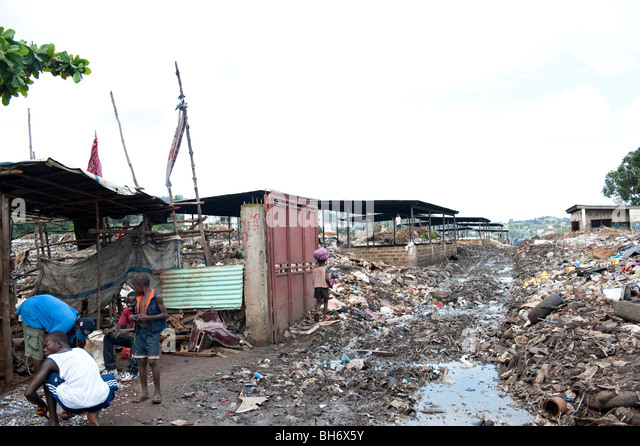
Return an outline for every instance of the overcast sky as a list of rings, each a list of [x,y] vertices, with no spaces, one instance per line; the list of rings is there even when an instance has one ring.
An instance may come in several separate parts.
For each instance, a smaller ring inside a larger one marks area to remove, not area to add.
[[[214,1],[160,1],[58,2],[35,0],[0,0],[0,26],[16,30],[16,38],[39,44],[54,43],[57,49],[88,59],[93,72],[77,84],[44,74],[30,87],[28,98],[13,97],[9,106],[0,106],[0,162],[29,160],[28,109],[31,116],[32,147],[38,159],[52,158],[70,167],[87,168],[93,137],[97,134],[104,179],[133,186],[110,94],[114,96],[125,142],[138,183],[151,195],[166,196],[165,175],[168,153],[178,121],[178,85],[174,64],[178,63],[186,99],[200,197],[267,189],[318,199],[415,199],[457,210],[460,216],[484,217],[501,222],[547,216],[567,217],[565,210],[575,204],[610,204],[601,192],[607,172],[617,168],[624,156],[640,145],[640,1],[428,1]],[[171,178],[174,195],[195,196],[186,136]]]

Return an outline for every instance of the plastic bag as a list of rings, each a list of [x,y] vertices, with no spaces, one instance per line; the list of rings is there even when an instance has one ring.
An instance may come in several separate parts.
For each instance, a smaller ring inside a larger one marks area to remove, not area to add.
[[[98,366],[101,373],[105,370],[105,366],[103,352],[103,347],[104,333],[100,330],[96,330],[89,335],[86,340],[84,349],[88,351],[92,355],[96,362]]]

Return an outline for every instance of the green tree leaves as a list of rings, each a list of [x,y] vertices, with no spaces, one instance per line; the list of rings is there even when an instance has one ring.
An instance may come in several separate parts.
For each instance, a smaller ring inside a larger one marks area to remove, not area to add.
[[[33,43],[29,45],[23,40],[15,40],[15,30],[0,28],[0,94],[3,105],[7,106],[12,97],[20,95],[27,97],[29,86],[34,83],[33,79],[38,79],[41,72],[49,72],[54,76],[59,76],[63,79],[70,77],[76,83],[80,82],[84,75],[90,74],[89,61],[78,56],[70,55],[65,51],[57,53],[53,44],[46,44],[39,46]]]
[[[605,178],[605,183],[602,191],[604,195],[609,198],[613,197],[617,204],[637,205],[640,204],[640,148],[633,152],[629,152],[624,158],[617,170],[610,171]]]

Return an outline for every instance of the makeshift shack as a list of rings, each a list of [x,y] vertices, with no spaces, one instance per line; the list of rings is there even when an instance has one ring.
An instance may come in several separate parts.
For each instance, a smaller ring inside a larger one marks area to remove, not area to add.
[[[239,240],[243,248],[244,280],[244,310],[249,339],[255,346],[279,342],[285,330],[303,317],[314,306],[312,272],[315,261],[311,253],[318,247],[318,212],[317,201],[275,191],[257,190],[242,193],[200,198],[201,215],[235,218],[239,220]],[[191,202],[174,202],[182,214],[196,213],[196,205]]]
[[[159,264],[143,261],[153,257],[143,245],[149,240],[145,237],[152,235],[149,230],[154,224],[166,222],[171,212],[170,206],[162,200],[135,189],[111,183],[102,178],[78,168],[70,168],[50,158],[45,160],[34,160],[12,163],[0,163],[0,219],[1,223],[0,254],[2,269],[0,276],[0,320],[2,324],[2,360],[0,372],[7,380],[12,380],[13,370],[11,323],[16,305],[16,277],[12,276],[12,264],[19,259],[11,257],[12,230],[15,223],[30,223],[34,225],[36,251],[38,268],[26,274],[39,273],[35,292],[48,292],[64,299],[95,317],[100,325],[101,309],[112,288],[120,285],[127,275],[139,271],[151,272],[156,267],[167,267],[166,263]],[[57,220],[74,221],[75,241],[80,251],[92,245],[95,252],[75,266],[57,264],[50,256],[50,245],[40,230],[42,222]],[[135,237],[124,237],[118,244],[126,245],[126,249],[105,247],[105,254],[101,253],[102,246],[106,246],[109,229],[105,228],[104,217],[119,219],[132,214],[144,215],[144,219]],[[174,255],[168,261],[175,266],[180,251],[172,241]],[[123,250],[132,250],[126,255],[135,257],[127,259],[118,256]],[[74,273],[69,272],[73,268],[78,270]]]

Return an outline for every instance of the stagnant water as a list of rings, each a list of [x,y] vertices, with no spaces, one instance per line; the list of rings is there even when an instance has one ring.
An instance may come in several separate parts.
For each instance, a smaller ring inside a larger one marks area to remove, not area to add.
[[[494,366],[489,364],[474,364],[471,368],[460,361],[436,365],[438,368],[447,367],[449,383],[433,382],[422,388],[418,393],[418,402],[416,406],[416,418],[404,423],[408,425],[433,426],[464,426],[477,425],[483,422],[490,422],[496,425],[503,425],[514,426],[531,424],[535,416],[523,406],[498,390],[498,375]]]
[[[448,378],[439,382],[432,382],[425,386],[417,393],[416,418],[406,422],[405,425],[436,426],[462,426],[477,425],[483,423],[487,424],[515,426],[530,425],[535,418],[535,414],[500,390],[498,386],[499,381],[498,372],[494,365],[480,363],[464,358],[460,361],[432,365],[437,369],[446,371]],[[463,347],[469,355],[473,355],[476,336],[490,324],[496,323],[504,314],[503,302],[496,299],[472,310],[477,317],[476,327],[468,327],[465,331],[465,340]],[[479,267],[495,271],[502,285],[501,292],[505,298],[512,280],[511,267],[494,258]],[[452,312],[463,312],[465,309],[443,309]]]

